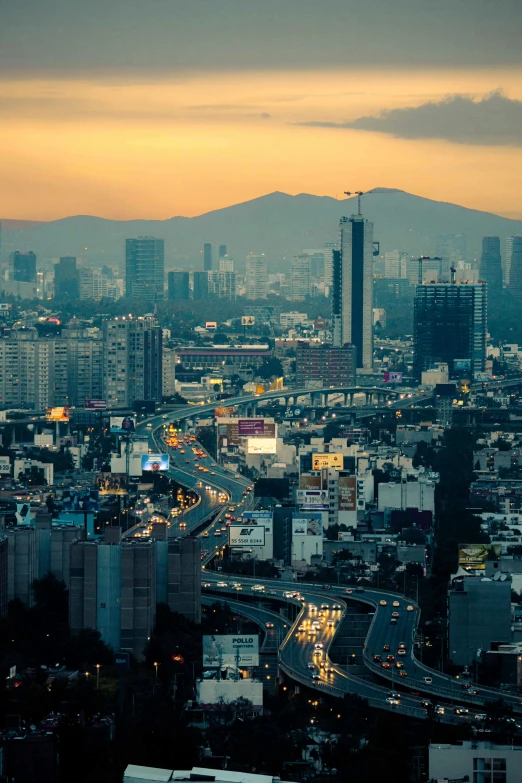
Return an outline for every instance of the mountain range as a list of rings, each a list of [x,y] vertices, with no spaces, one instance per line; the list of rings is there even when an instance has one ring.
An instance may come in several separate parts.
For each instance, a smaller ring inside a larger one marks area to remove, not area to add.
[[[175,217],[165,220],[139,220],[121,221],[81,215],[45,222],[2,220],[1,259],[6,260],[7,254],[15,249],[36,252],[40,266],[51,265],[51,259],[73,254],[90,266],[105,264],[124,266],[125,238],[149,235],[165,239],[165,268],[202,268],[202,243],[209,241],[227,245],[229,255],[236,260],[238,270],[242,271],[244,259],[249,252],[266,254],[271,272],[287,268],[292,256],[306,249],[321,248],[325,242],[337,241],[339,218],[357,212],[356,198],[340,200],[307,194],[291,195],[278,191],[258,198],[191,218]],[[380,242],[381,252],[396,249],[415,255],[434,255],[437,236],[446,233],[464,233],[468,239],[468,254],[470,259],[480,253],[481,238],[485,235],[499,235],[503,248],[505,236],[522,233],[522,222],[444,202],[436,201],[395,189],[377,188],[362,196],[362,211],[365,217],[374,222],[374,239]]]

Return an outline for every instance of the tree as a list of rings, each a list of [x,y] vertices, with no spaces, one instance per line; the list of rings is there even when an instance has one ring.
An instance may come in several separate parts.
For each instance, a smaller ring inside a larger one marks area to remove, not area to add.
[[[280,378],[283,374],[283,367],[281,361],[275,357],[269,359],[265,359],[263,363],[257,370],[257,375],[263,379],[268,380],[275,376]]]
[[[17,479],[25,486],[47,486],[47,481],[45,478],[43,469],[35,466],[32,466],[20,472]]]

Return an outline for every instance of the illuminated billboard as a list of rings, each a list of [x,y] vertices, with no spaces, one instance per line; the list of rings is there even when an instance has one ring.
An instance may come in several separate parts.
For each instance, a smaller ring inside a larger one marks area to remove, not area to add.
[[[265,430],[264,425],[264,419],[260,418],[261,419],[238,419],[238,436],[253,436],[264,435]]]
[[[357,494],[356,489],[356,477],[352,476],[340,476],[338,482],[338,511],[356,511],[356,498]]]
[[[403,372],[396,372],[386,371],[383,378],[385,383],[402,383],[403,377]]]
[[[329,494],[328,490],[316,489],[298,489],[296,492],[296,500],[297,504],[302,506],[319,507],[326,509],[329,509]]]
[[[276,454],[277,448],[277,440],[274,438],[267,438],[255,437],[253,438],[248,438],[247,445],[247,452],[249,455],[264,454]]]
[[[276,438],[277,434],[277,426],[272,418],[262,418],[255,420],[241,419],[217,415],[217,411],[228,411],[233,409],[216,409],[217,443],[218,451],[225,448],[238,447],[242,442],[242,438],[246,437],[255,438],[259,437]],[[247,428],[251,431],[244,435],[240,433],[239,423],[242,422],[242,428],[243,433]],[[259,436],[255,433],[261,431],[261,423],[263,427],[263,433]],[[259,422],[255,425],[245,422],[255,422]]]
[[[253,326],[255,323],[255,317],[250,315],[246,315],[241,317],[241,322],[242,326]]]
[[[263,510],[258,510],[256,511],[245,511],[243,514],[243,524],[248,526],[253,525],[263,526],[266,534],[271,535],[273,532],[273,516],[272,512]]]
[[[68,422],[70,419],[70,407],[50,407],[46,409],[46,421]]]
[[[501,548],[501,544],[459,544],[459,567],[469,571],[484,571],[486,566],[486,561],[489,555],[499,559]]]
[[[307,474],[301,474],[299,481],[299,486],[301,490],[310,489],[319,489],[321,486],[321,476],[314,476]]]
[[[99,491],[87,489],[83,490],[71,490],[63,489],[61,497],[61,501],[64,511],[99,511]]]
[[[90,410],[107,410],[107,401],[103,399],[85,399],[85,409]]]
[[[154,454],[142,454],[141,461],[141,466],[143,471],[150,471],[154,472],[161,471],[165,471],[169,469],[169,454],[162,454],[156,453]]]
[[[320,513],[315,515],[311,515],[307,518],[301,517],[293,517],[292,522],[292,536],[322,536],[323,531],[322,520]]]
[[[216,330],[217,328],[217,322],[207,321],[205,327],[208,330]]]
[[[232,525],[228,528],[229,534],[229,546],[234,547],[244,547],[265,546],[265,530],[264,526],[255,524],[247,524],[245,525]]]
[[[323,468],[331,468],[339,470],[342,470],[344,466],[344,458],[342,454],[338,453],[314,453],[312,456],[312,470],[320,470]]]
[[[10,474],[10,458],[7,456],[0,456],[0,474]]]
[[[223,635],[203,636],[203,667],[237,666],[242,667],[259,666],[259,636],[254,634],[247,635]]]
[[[110,432],[122,434],[135,432],[136,418],[127,416],[123,417],[116,417],[110,416]]]

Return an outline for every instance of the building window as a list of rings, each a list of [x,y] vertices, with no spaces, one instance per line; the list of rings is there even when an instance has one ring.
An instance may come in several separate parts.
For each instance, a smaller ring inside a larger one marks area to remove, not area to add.
[[[473,763],[473,783],[506,783],[507,775],[507,764],[505,758],[474,758]]]

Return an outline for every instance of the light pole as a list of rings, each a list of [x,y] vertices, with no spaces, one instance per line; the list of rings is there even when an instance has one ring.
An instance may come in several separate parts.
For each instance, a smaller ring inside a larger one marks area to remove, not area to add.
[[[99,690],[99,684],[100,670],[101,666],[100,664],[96,664],[96,689]]]
[[[158,668],[159,664],[158,662],[154,662],[155,672],[155,678],[158,679]]]

